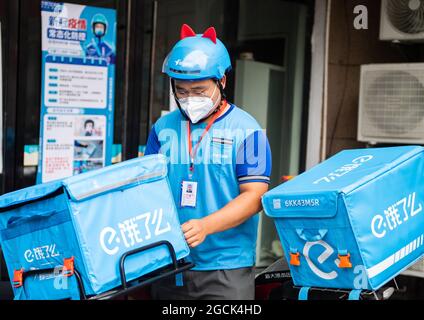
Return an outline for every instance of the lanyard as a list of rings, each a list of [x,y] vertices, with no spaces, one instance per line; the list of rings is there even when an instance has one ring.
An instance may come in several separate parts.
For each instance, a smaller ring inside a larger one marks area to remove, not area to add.
[[[195,156],[202,140],[203,138],[207,133],[217,118],[222,114],[228,104],[225,100],[223,106],[221,106],[220,110],[216,112],[208,123],[205,129],[193,149],[192,141],[191,140],[191,136],[190,121],[187,121],[188,146],[190,159],[190,171],[192,175],[194,171],[194,162]]]

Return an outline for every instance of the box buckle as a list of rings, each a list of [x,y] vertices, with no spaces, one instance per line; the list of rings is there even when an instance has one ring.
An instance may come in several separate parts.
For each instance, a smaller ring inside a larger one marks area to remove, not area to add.
[[[24,269],[22,268],[19,270],[14,270],[13,281],[13,286],[14,288],[18,288],[22,286],[23,284],[23,277]]]
[[[69,277],[73,275],[74,273],[74,257],[70,257],[72,258],[65,258],[64,261],[62,272],[64,276]]]
[[[290,265],[296,266],[300,266],[300,253],[298,252],[294,253],[290,253]]]
[[[345,255],[338,254],[338,257],[340,260],[338,267],[341,268],[352,268],[352,265],[350,259],[350,253],[348,253]]]

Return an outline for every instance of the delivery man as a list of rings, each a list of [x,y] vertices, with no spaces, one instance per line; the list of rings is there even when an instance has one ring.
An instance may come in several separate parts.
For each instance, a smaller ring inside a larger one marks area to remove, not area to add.
[[[105,58],[109,64],[115,64],[115,58],[114,49],[105,41],[102,38],[106,35],[108,27],[108,23],[106,17],[102,14],[96,14],[93,18],[91,23],[92,27],[92,31],[94,35],[97,40],[97,42],[93,40],[87,45],[86,50],[86,56],[91,57],[96,57]]]
[[[231,68],[230,57],[223,43],[217,38],[213,27],[206,30],[204,34],[197,34],[187,25],[182,26],[181,37],[164,61],[163,72],[169,76],[173,94],[179,109],[160,118],[154,125],[149,135],[145,154],[161,153],[167,156],[169,163],[169,178],[185,238],[191,249],[189,258],[196,265],[193,269],[184,273],[182,284],[171,277],[152,285],[152,299],[254,299],[254,277],[255,251],[258,222],[257,214],[261,209],[261,197],[268,189],[271,166],[271,154],[266,136],[254,118],[225,99],[226,72]]]

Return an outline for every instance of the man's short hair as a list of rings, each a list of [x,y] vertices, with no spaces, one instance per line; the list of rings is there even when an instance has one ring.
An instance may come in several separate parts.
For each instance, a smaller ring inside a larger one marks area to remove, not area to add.
[[[91,123],[94,128],[94,121],[90,119],[89,119],[85,121],[84,124],[84,129],[86,127],[88,123]]]

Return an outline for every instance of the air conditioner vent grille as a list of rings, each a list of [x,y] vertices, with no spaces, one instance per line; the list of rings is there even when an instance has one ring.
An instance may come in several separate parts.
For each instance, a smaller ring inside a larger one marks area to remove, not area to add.
[[[424,0],[388,0],[386,10],[387,8],[387,14],[392,25],[398,30],[405,33],[410,34],[415,34],[420,33],[424,31]]]
[[[403,140],[416,142],[419,140],[424,142],[424,68],[412,70],[364,70],[362,74],[360,112],[360,121],[361,123],[359,135],[363,139],[369,140],[398,142]]]

